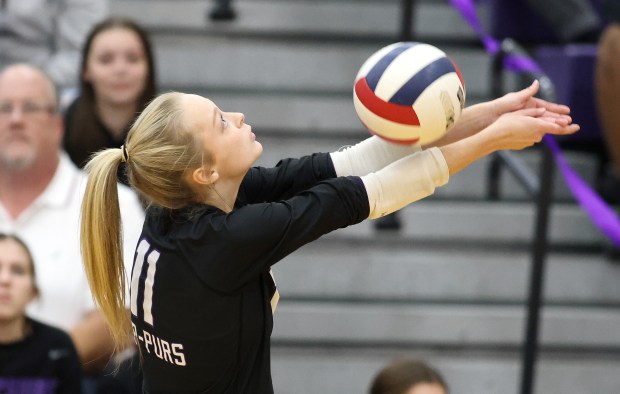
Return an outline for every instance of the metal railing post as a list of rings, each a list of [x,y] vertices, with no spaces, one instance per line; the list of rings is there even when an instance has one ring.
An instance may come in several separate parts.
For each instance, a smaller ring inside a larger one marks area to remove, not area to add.
[[[401,0],[401,22],[399,36],[399,40],[404,42],[413,40],[413,34],[412,30],[413,28],[414,6],[415,0]]]
[[[504,46],[502,46],[496,54],[492,57],[491,74],[491,97],[496,98],[502,96],[504,91],[503,70],[504,61],[506,54]],[[492,155],[491,154],[487,177],[487,198],[492,201],[497,201],[500,197],[500,180],[502,164],[500,158],[497,153]]]
[[[542,306],[542,297],[544,286],[545,262],[548,249],[548,228],[552,191],[554,160],[551,152],[546,146],[542,151],[542,161],[540,167],[540,183],[539,193],[537,197],[535,230],[532,246],[532,262],[530,276],[530,283],[526,325],[525,330],[525,341],[523,346],[521,380],[521,394],[532,394],[535,382],[535,369],[537,360],[538,348],[539,324]]]

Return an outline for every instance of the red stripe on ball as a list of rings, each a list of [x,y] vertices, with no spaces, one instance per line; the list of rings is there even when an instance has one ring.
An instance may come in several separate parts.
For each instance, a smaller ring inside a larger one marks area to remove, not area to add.
[[[367,109],[378,116],[387,120],[402,124],[419,126],[420,122],[417,115],[412,106],[395,104],[390,102],[386,102],[377,97],[370,88],[365,77],[359,79],[355,85],[355,93],[359,99]]]
[[[457,65],[452,59],[448,57],[449,61],[450,60],[454,67],[456,73],[460,81],[464,89],[465,87],[465,82],[460,70]]]

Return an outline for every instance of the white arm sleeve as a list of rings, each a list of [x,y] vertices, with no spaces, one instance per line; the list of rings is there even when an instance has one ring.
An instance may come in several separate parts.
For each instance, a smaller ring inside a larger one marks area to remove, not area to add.
[[[439,148],[435,147],[407,156],[387,166],[380,170],[361,177],[368,195],[370,210],[369,219],[375,219],[396,211],[413,202],[433,194],[436,187],[446,184],[449,179],[449,168],[442,153]]]
[[[330,153],[337,176],[351,176],[349,175],[362,176],[377,171],[397,160],[422,150],[420,144],[408,145],[403,145],[388,142],[376,136],[373,136],[353,146],[350,146],[335,152]]]

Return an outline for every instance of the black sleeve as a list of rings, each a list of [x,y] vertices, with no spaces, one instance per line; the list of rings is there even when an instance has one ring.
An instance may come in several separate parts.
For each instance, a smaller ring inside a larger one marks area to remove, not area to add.
[[[297,159],[289,159],[281,160],[274,168],[252,167],[241,184],[237,201],[238,206],[255,203],[270,202],[287,199],[302,191],[307,189],[320,181],[337,177],[329,153],[318,153]]]
[[[180,246],[197,273],[212,288],[225,292],[235,291],[245,283],[298,248],[336,229],[361,222],[369,216],[368,197],[360,179],[355,177],[343,177],[323,181],[289,199],[278,202],[252,204],[241,207],[228,214],[215,215],[211,217],[206,225],[211,229],[201,238],[184,242]]]

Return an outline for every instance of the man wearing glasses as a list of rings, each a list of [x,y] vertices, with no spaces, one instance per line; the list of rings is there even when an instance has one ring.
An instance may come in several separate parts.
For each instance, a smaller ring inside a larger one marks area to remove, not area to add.
[[[63,126],[53,82],[42,71],[32,66],[19,64],[7,67],[0,74],[0,232],[13,233],[24,239],[32,251],[39,281],[40,298],[27,309],[29,316],[67,331],[73,339],[86,372],[98,372],[108,362],[111,351],[111,342],[101,314],[94,306],[83,269],[79,245],[79,221],[80,207],[86,176],[76,168],[61,148]],[[129,268],[143,219],[143,210],[135,194],[128,188],[119,186],[126,250],[125,257]]]

